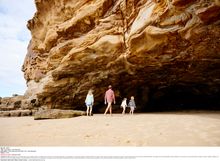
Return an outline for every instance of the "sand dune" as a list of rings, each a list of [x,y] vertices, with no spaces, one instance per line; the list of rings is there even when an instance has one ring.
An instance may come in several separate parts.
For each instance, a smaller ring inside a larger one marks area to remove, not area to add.
[[[89,117],[85,116],[67,119],[47,120],[34,120],[33,117],[24,117],[0,118],[0,127],[1,131],[0,136],[0,145],[3,146],[220,146],[220,112],[174,112],[172,113],[154,113],[136,114],[133,116],[127,115],[113,114],[113,116],[98,114],[93,115],[95,116]]]

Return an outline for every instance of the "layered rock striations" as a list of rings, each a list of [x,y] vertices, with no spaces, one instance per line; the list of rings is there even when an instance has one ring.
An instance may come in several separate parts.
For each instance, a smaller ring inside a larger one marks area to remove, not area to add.
[[[48,108],[69,109],[80,109],[84,108],[84,101],[88,90],[92,88],[94,91],[96,106],[103,104],[103,99],[106,88],[110,83],[116,92],[117,102],[120,102],[122,97],[127,97],[134,95],[140,107],[144,108],[150,98],[148,96],[151,91],[162,91],[162,96],[167,89],[170,89],[178,86],[194,94],[217,95],[220,89],[220,4],[218,0],[107,0],[35,0],[37,11],[34,16],[28,23],[28,28],[31,32],[32,38],[28,47],[28,51],[22,68],[28,87],[25,95],[33,98],[37,98],[40,104]],[[156,92],[156,97],[161,95]]]
[[[38,103],[36,99],[32,99],[32,100],[23,96],[15,94],[13,97],[7,97],[1,98],[0,96],[0,117],[5,117],[12,116],[10,117],[19,116],[29,116],[33,114],[37,111],[39,107]]]

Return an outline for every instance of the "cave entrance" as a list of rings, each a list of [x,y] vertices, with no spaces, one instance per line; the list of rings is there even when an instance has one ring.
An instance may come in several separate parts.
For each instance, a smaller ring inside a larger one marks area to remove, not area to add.
[[[211,89],[206,86],[197,85],[191,86],[184,86],[174,85],[176,86],[171,86],[163,88],[159,87],[148,88],[147,86],[131,87],[121,89],[116,87],[119,91],[120,95],[116,97],[116,105],[113,105],[113,113],[121,113],[122,109],[120,107],[121,102],[125,96],[127,99],[127,104],[129,101],[131,96],[134,96],[137,108],[134,113],[157,112],[169,112],[176,111],[195,110],[199,111],[200,110],[220,110],[220,95],[219,88]],[[97,103],[94,107],[94,113],[104,113],[106,106],[102,101]],[[130,109],[128,107],[125,112],[128,113]]]
[[[160,89],[154,89],[150,92],[149,96],[149,100],[146,107],[142,108],[141,112],[154,111],[168,111],[189,110],[220,110],[220,95],[219,88],[215,88],[214,90],[210,91],[210,89],[205,86],[173,86],[168,88]]]

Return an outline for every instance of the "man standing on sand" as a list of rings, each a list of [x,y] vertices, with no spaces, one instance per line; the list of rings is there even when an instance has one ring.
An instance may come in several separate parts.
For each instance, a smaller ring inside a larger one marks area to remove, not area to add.
[[[115,97],[113,89],[112,91],[112,87],[110,84],[107,91],[106,90],[104,101],[105,99],[105,104],[108,103],[107,107],[104,114],[105,116],[109,109],[110,112],[110,115],[112,115],[112,103],[114,102],[115,105]]]

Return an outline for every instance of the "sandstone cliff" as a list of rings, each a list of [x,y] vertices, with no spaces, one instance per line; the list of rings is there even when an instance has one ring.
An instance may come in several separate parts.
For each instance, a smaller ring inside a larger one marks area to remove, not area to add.
[[[143,108],[147,104],[149,91],[161,91],[172,88],[177,86],[194,94],[200,94],[215,95],[219,94],[220,84],[220,4],[219,0],[35,0],[37,11],[32,19],[29,21],[27,26],[31,32],[32,36],[22,70],[27,81],[28,89],[25,95],[33,98],[37,98],[42,106],[49,108],[70,109],[80,109],[84,108],[84,100],[87,92],[90,88],[94,89],[95,100],[97,105],[103,104],[103,96],[107,86],[111,83],[116,93],[118,104],[121,100],[120,97],[127,97],[134,95],[139,106]],[[156,92],[155,97],[159,97],[160,93]]]

